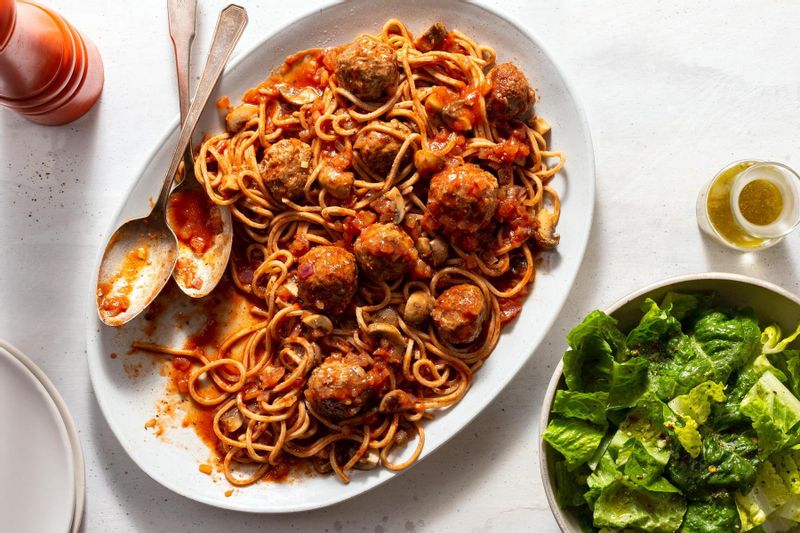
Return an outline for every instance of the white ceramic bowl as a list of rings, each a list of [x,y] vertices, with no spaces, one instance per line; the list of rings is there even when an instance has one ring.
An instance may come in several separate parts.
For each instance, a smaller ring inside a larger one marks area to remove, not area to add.
[[[749,307],[754,310],[762,325],[777,323],[785,330],[793,330],[800,321],[800,297],[768,282],[741,275],[725,273],[700,273],[681,276],[664,280],[651,284],[628,295],[605,309],[606,313],[618,320],[621,331],[630,331],[642,317],[641,304],[647,297],[659,301],[668,292],[714,292],[722,303],[738,307]],[[549,422],[551,406],[557,390],[565,387],[562,372],[562,363],[559,362],[549,383],[545,396],[539,422],[539,459],[541,475],[549,505],[560,528],[565,532],[580,532],[577,517],[568,510],[561,509],[555,499],[554,463],[558,454],[540,437]]]
[[[475,377],[471,389],[462,401],[427,424],[423,459],[469,423],[512,379],[547,333],[569,293],[583,257],[591,225],[594,201],[594,160],[588,126],[572,89],[540,41],[512,22],[483,7],[456,0],[445,0],[434,3],[417,0],[355,0],[316,10],[265,39],[231,65],[212,98],[228,94],[235,103],[245,90],[257,84],[290,53],[316,46],[330,46],[351,41],[360,32],[378,33],[386,20],[399,16],[417,35],[437,19],[496,49],[499,61],[514,61],[530,78],[542,99],[535,108],[552,125],[551,146],[566,153],[566,168],[552,182],[562,198],[562,214],[558,229],[562,239],[557,251],[543,255],[532,294],[527,298],[520,317],[505,330],[495,351]],[[189,427],[169,431],[167,444],[145,429],[145,423],[155,415],[157,402],[165,396],[165,381],[147,354],[126,355],[134,339],[142,337],[136,321],[117,329],[103,326],[97,318],[93,295],[87,295],[87,346],[90,375],[99,405],[116,437],[135,463],[161,484],[186,497],[215,506],[250,512],[291,512],[322,507],[348,499],[391,479],[395,474],[383,468],[355,475],[347,486],[332,477],[318,476],[292,483],[260,483],[234,492],[231,497],[224,496],[228,484],[198,472],[198,464],[206,461],[209,451]],[[147,158],[115,221],[110,221],[110,230],[123,220],[139,216],[149,208],[149,199],[157,189],[176,136],[175,121],[162,139],[154,139],[155,150]],[[212,103],[203,116],[196,131],[220,131],[225,127]],[[157,341],[181,346],[186,332],[174,331],[159,337]],[[137,366],[142,369],[134,380],[129,379],[124,369]],[[110,353],[120,354],[120,358],[110,359]]]

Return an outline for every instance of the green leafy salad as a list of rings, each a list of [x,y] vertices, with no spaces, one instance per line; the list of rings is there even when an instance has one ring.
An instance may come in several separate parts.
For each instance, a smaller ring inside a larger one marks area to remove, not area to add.
[[[559,505],[580,515],[583,531],[617,532],[624,531],[707,533],[800,531],[800,351],[786,348],[800,333],[800,328],[786,338],[775,324],[762,330],[753,311],[716,306],[712,296],[669,293],[660,305],[647,299],[640,323],[625,335],[617,326],[617,321],[599,310],[591,313],[566,336],[569,347],[563,358],[563,373],[567,388],[557,391],[543,439],[559,453],[555,466],[556,495]]]

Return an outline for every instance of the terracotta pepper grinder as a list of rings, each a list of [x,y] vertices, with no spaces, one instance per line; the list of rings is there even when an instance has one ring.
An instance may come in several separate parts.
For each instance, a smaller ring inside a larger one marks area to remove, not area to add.
[[[23,0],[0,0],[0,104],[16,111],[35,123],[50,125],[59,125],[73,121],[87,112],[99,97],[104,82],[103,65],[96,47],[58,14],[42,6]]]

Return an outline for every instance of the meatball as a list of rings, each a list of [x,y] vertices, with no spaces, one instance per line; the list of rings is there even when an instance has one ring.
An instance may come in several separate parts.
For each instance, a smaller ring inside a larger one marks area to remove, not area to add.
[[[368,36],[360,36],[340,53],[336,59],[335,68],[335,74],[340,86],[362,100],[375,101],[382,99],[388,94],[393,94],[397,86],[399,76],[395,51],[388,45]]]
[[[264,180],[266,186],[272,196],[279,201],[284,198],[292,200],[296,199],[303,195],[304,188],[311,170],[312,149],[309,145],[297,139],[292,138],[280,140],[268,148],[263,159],[259,165],[259,171]]]
[[[441,338],[452,344],[462,344],[474,341],[481,332],[482,325],[487,315],[488,307],[482,292],[477,286],[469,284],[459,284],[447,289],[436,299],[432,313],[432,317]]]
[[[322,364],[313,370],[309,378],[304,395],[314,411],[325,418],[338,421],[355,416],[372,397],[369,377],[367,371],[360,366],[341,358],[328,357]]]
[[[490,173],[473,164],[461,164],[444,169],[432,177],[428,195],[427,214],[450,237],[465,233],[475,233],[490,223],[497,207],[498,189],[497,179]]]
[[[488,115],[492,119],[507,120],[517,118],[523,119],[534,103],[535,93],[525,75],[512,63],[504,63],[496,66],[490,73],[488,77],[492,86],[487,102]]]
[[[401,148],[402,142],[394,136],[377,130],[370,130],[359,134],[353,146],[359,153],[361,159],[368,168],[374,173],[383,176],[388,174]],[[396,122],[389,124],[383,124],[394,129],[407,129],[402,125]],[[407,150],[406,154],[411,153]]]
[[[333,314],[339,314],[347,308],[357,288],[357,268],[355,258],[350,252],[341,247],[335,246],[318,246],[311,249],[300,258],[297,269],[298,283],[298,296],[301,302],[309,309],[327,312]]]
[[[413,241],[408,234],[395,224],[383,224],[377,223],[369,226],[359,235],[354,246],[354,253],[361,271],[371,278],[378,281],[385,281],[399,277],[412,269],[418,260],[418,254]]]

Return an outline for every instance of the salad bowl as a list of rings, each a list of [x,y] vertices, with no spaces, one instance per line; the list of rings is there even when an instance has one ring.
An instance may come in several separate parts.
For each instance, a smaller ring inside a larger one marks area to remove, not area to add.
[[[604,309],[605,313],[617,321],[619,330],[626,333],[638,324],[643,314],[643,305],[649,299],[659,302],[669,293],[699,294],[704,293],[714,294],[714,304],[734,308],[751,308],[758,320],[761,329],[774,324],[778,326],[789,336],[800,322],[800,298],[784,289],[768,282],[745,276],[726,273],[702,273],[671,278],[657,282],[637,290]],[[542,480],[549,505],[560,528],[566,532],[582,532],[578,513],[571,508],[562,508],[557,501],[556,484],[558,452],[541,437],[551,420],[551,413],[557,391],[566,387],[562,361],[556,367],[546,392],[540,417],[539,461]]]

